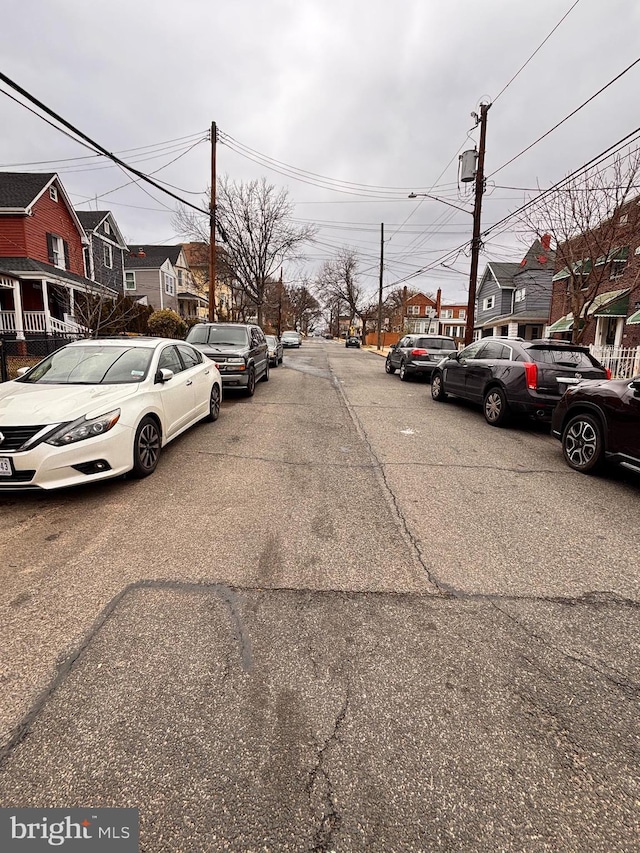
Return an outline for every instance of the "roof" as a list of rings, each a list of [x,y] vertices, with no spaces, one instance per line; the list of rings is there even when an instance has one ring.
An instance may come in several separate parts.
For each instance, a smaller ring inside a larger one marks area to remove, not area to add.
[[[198,300],[204,302],[208,302],[207,298],[198,294],[186,291],[180,292],[176,295],[179,299],[188,300]]]
[[[56,177],[55,173],[36,173],[0,172],[0,208],[27,209],[52,180]]]
[[[520,269],[517,274],[535,269],[553,272],[555,264],[555,251],[550,249],[545,251],[539,239],[536,239],[529,249],[519,265]]]
[[[498,284],[502,288],[514,288],[513,276],[520,271],[521,267],[519,263],[507,262],[490,262],[486,265],[491,271]]]
[[[209,260],[209,246],[207,243],[199,242],[193,242],[182,244],[185,256],[190,267],[201,266],[208,266]]]
[[[179,244],[170,246],[159,246],[142,244],[132,241],[128,244],[133,252],[139,252],[141,249],[147,257],[140,260],[145,260],[154,259],[154,264],[145,263],[140,266],[150,266],[159,268],[166,259],[169,259],[173,265],[176,265],[181,251],[183,247]],[[129,260],[126,258],[125,266]]]
[[[516,322],[520,324],[546,324],[548,320],[548,313],[523,313],[522,314],[514,313],[508,315],[504,315],[492,318],[481,325],[480,328],[487,328],[499,325],[503,325],[509,322]]]
[[[91,231],[98,227],[109,214],[111,211],[88,211],[76,210],[79,219],[86,231]]]
[[[38,273],[75,283],[80,284],[84,287],[94,290],[103,290],[115,293],[113,289],[66,270],[61,269],[52,265],[28,258],[20,257],[0,257],[0,272],[11,273],[19,277],[25,273]]]

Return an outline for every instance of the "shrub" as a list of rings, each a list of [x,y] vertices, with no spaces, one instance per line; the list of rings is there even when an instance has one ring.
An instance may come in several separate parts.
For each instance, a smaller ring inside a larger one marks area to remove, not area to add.
[[[163,309],[154,312],[149,318],[148,323],[149,333],[154,336],[167,338],[184,339],[187,331],[186,324],[176,312],[170,309]]]

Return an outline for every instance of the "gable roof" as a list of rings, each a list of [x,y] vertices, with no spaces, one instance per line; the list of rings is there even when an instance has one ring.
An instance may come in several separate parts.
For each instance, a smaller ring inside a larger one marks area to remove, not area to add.
[[[125,254],[124,259],[124,265],[125,269],[154,269],[159,270],[167,260],[171,259],[166,255],[150,255],[145,252],[145,257],[140,257],[136,254]],[[132,252],[137,253],[138,249],[143,247],[132,247]]]
[[[129,244],[132,251],[137,252],[141,250],[145,253],[146,258],[141,260],[154,259],[155,265],[159,268],[166,259],[169,259],[174,266],[176,265],[180,254],[183,248],[181,244],[165,246],[151,245],[141,244],[133,242]]]
[[[113,229],[114,233],[109,235],[103,233],[99,234],[106,239],[110,239],[124,249],[128,248],[123,236],[111,211],[86,211],[76,210],[76,213],[83,227],[87,233],[96,231],[99,227],[106,219],[110,219],[110,225]]]
[[[36,173],[0,172],[0,209],[4,208],[26,210],[56,177],[56,173]]]
[[[500,288],[514,288],[513,277],[521,268],[519,263],[505,262],[489,262],[487,266],[490,270]]]

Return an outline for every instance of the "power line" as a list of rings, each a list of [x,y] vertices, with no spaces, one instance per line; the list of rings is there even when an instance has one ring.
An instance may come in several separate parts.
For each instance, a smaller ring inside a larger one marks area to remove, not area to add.
[[[488,177],[489,178],[508,166],[548,136],[587,105],[618,80],[632,69],[636,65],[640,62],[640,56],[638,58],[586,100],[560,121],[525,148],[501,166],[492,172]]]
[[[579,2],[581,0],[576,0],[537,48],[512,77],[493,100],[494,104],[509,87],[526,67],[546,43],[553,34],[560,26]]]
[[[183,199],[171,191],[163,187],[148,176],[129,165],[111,152],[92,139],[24,89],[0,71],[0,79],[41,110],[68,129],[78,137],[75,141],[87,147],[93,146],[92,150],[100,152],[122,167],[162,192],[187,206],[208,217],[211,215],[209,211],[199,207]],[[60,132],[70,135],[56,125],[52,125]],[[42,116],[37,116],[50,124],[48,120]],[[23,104],[21,105],[33,112],[30,108]]]

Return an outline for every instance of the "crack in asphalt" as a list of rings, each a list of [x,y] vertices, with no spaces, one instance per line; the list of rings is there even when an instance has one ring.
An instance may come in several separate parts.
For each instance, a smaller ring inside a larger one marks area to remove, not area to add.
[[[636,699],[640,697],[640,685],[625,677],[623,673],[612,667],[602,668],[588,660],[573,654],[567,651],[541,635],[507,610],[500,606],[489,597],[490,604],[499,612],[518,626],[522,632],[532,639],[538,640],[564,658],[592,670],[616,687],[621,690],[627,699]],[[610,671],[614,671],[619,678],[615,678]],[[548,678],[548,673],[544,673]]]
[[[307,786],[308,797],[311,805],[314,789],[317,783],[322,786],[322,817],[314,838],[313,853],[328,853],[330,844],[334,835],[339,829],[342,821],[342,817],[337,804],[334,789],[328,772],[325,766],[325,761],[329,750],[335,743],[339,742],[339,730],[344,721],[348,710],[350,699],[350,685],[347,681],[344,701],[334,721],[332,730],[318,751],[316,763],[309,773],[309,780]]]

